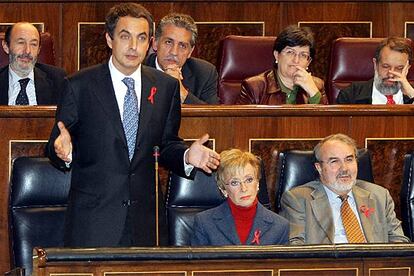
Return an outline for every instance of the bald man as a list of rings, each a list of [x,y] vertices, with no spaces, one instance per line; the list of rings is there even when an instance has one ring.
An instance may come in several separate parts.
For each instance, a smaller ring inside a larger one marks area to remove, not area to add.
[[[53,66],[37,63],[37,59],[40,51],[41,45],[40,34],[36,27],[27,22],[19,22],[8,28],[5,34],[5,38],[2,43],[3,50],[9,55],[9,64],[0,69],[0,105],[57,105],[60,93],[63,89],[63,85],[66,74],[64,70]]]

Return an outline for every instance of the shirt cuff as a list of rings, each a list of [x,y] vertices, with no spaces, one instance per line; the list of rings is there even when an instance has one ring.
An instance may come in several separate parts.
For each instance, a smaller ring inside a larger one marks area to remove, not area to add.
[[[191,173],[194,168],[194,166],[190,164],[187,164],[185,161],[186,158],[185,158],[188,153],[189,149],[189,147],[184,153],[183,159],[184,167],[185,174],[186,176],[190,176]]]
[[[68,157],[70,160],[71,161],[65,162],[65,166],[68,168],[70,168],[72,161],[72,152],[70,152],[68,156]]]
[[[319,104],[322,97],[321,93],[318,91],[315,95],[309,98],[309,103],[312,104]]]

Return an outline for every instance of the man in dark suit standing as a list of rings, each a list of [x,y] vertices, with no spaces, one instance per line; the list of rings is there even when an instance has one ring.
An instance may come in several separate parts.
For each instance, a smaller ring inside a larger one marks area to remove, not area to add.
[[[345,89],[340,91],[336,100],[337,104],[412,104],[414,101],[414,89],[407,79],[407,75],[413,59],[413,54],[411,44],[406,39],[397,37],[391,37],[383,40],[376,49],[375,57],[373,59],[374,72],[375,72],[374,78],[364,82],[355,82]]]
[[[37,59],[40,51],[41,44],[39,31],[31,24],[27,22],[19,22],[8,28],[5,34],[5,38],[2,43],[3,49],[9,56],[9,64],[0,69],[0,105],[56,105],[63,87],[64,81],[66,74],[64,70],[53,66],[37,63]]]
[[[181,117],[179,94],[179,85],[177,80],[154,69],[141,64],[147,51],[152,34],[153,19],[151,14],[141,5],[134,3],[127,3],[113,6],[106,17],[106,42],[113,52],[108,63],[90,67],[68,78],[64,95],[56,113],[56,124],[53,129],[47,148],[48,154],[53,163],[63,169],[72,167],[72,179],[65,225],[65,245],[73,247],[126,246],[153,246],[158,244],[156,225],[159,225],[161,244],[165,244],[166,223],[162,199],[159,195],[159,219],[158,224],[156,214],[155,169],[153,153],[154,146],[160,146],[160,162],[181,175],[188,175],[194,166],[209,172],[219,165],[219,154],[201,145],[208,139],[208,134],[196,141],[188,150],[178,135]]]
[[[193,52],[198,34],[197,27],[192,17],[185,14],[171,13],[161,19],[157,27],[153,44],[153,48],[156,53],[149,55],[145,64],[158,69],[176,78],[180,84],[180,93],[181,103],[188,104],[218,104],[217,89],[217,83],[218,75],[215,66],[204,60],[191,57],[192,52]]]

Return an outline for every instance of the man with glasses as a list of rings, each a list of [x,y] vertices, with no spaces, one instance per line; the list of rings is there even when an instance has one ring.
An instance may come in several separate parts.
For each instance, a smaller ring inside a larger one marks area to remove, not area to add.
[[[394,209],[394,203],[387,189],[372,183],[357,179],[357,150],[355,141],[344,134],[334,134],[325,138],[314,148],[315,166],[319,174],[320,179],[302,185],[284,193],[282,197],[282,215],[290,221],[290,244],[320,244],[409,242],[408,238],[404,236],[400,222],[396,217]]]
[[[341,91],[335,101],[339,104],[412,104],[414,101],[414,89],[407,79],[407,75],[413,59],[413,52],[409,41],[403,38],[395,37],[391,37],[383,40],[376,49],[375,57],[373,58],[374,74],[374,78],[364,82],[357,82],[353,83],[347,88]]]
[[[308,28],[302,28],[292,25],[284,29],[278,36],[273,47],[274,67],[258,75],[247,78],[242,83],[240,95],[237,104],[258,104],[269,105],[292,104],[329,104],[325,92],[323,79],[311,75],[308,67],[314,57],[315,52],[314,39],[312,34]]]

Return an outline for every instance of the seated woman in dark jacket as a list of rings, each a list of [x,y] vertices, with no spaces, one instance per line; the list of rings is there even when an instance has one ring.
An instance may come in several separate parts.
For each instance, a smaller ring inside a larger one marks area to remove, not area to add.
[[[293,25],[287,27],[280,33],[275,42],[273,49],[273,53],[275,60],[275,67],[260,74],[246,79],[242,82],[241,93],[237,103],[240,104],[258,104],[269,105],[292,104],[329,104],[325,92],[323,80],[317,77],[312,76],[307,70],[309,65],[314,57],[315,52],[313,35],[308,28],[301,28]]]
[[[266,208],[258,202],[257,195],[259,189],[260,169],[260,161],[253,154],[235,149],[223,151],[220,156],[220,165],[217,172],[217,185],[227,200],[219,206],[200,213],[195,216],[191,241],[191,245],[195,246],[206,245],[261,245],[284,244],[288,244],[289,224],[287,220]]]

